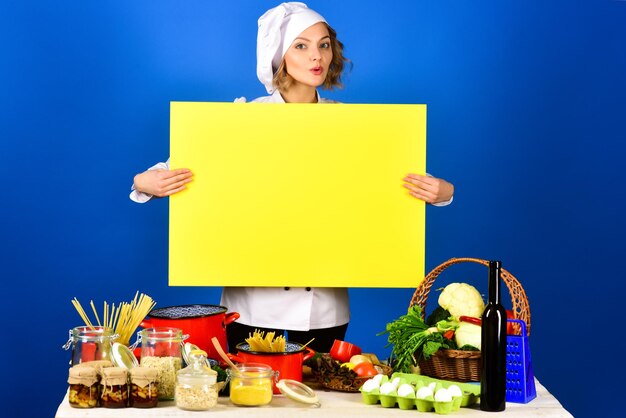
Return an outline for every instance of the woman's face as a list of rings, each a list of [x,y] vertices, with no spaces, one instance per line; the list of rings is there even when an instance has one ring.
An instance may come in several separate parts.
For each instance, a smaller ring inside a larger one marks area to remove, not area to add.
[[[318,22],[305,30],[295,39],[285,54],[284,58],[287,72],[296,82],[313,87],[321,86],[326,78],[333,55],[331,47],[331,42],[327,26],[322,22]]]

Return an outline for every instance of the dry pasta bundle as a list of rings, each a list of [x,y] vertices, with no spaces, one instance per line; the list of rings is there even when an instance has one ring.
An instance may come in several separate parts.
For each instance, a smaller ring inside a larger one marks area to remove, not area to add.
[[[275,332],[268,332],[264,337],[264,332],[257,330],[256,329],[252,335],[249,334],[249,338],[246,338],[246,341],[249,345],[250,351],[263,352],[285,352],[285,337],[282,335],[275,337]]]
[[[122,302],[116,307],[114,303],[110,306],[105,300],[103,312],[103,320],[101,321],[93,301],[89,301],[95,317],[97,325],[110,328],[117,334],[119,334],[118,342],[125,345],[129,345],[129,341],[137,327],[153,308],[156,304],[150,297],[142,293],[140,296],[138,291],[131,302]],[[93,328],[94,324],[89,318],[78,300],[74,298],[72,303],[87,326]]]

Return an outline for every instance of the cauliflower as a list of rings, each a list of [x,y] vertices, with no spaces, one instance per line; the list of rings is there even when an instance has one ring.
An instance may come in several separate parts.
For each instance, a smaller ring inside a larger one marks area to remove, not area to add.
[[[438,302],[441,307],[449,311],[452,316],[457,320],[461,316],[466,316],[480,318],[484,309],[484,303],[480,294],[477,289],[470,285],[465,283],[452,283],[445,287],[439,297]]]
[[[481,327],[477,325],[466,322],[461,322],[455,332],[455,340],[458,347],[460,348],[466,345],[472,346],[479,350],[481,349]]]

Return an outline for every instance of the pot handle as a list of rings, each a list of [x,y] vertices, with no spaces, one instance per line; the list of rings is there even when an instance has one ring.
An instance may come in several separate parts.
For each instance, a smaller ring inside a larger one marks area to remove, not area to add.
[[[153,325],[149,320],[145,319],[139,324],[139,327],[144,328],[153,328]]]
[[[224,325],[226,326],[237,320],[240,316],[241,315],[237,312],[229,312],[231,313],[226,313],[224,321]]]
[[[308,352],[303,355],[303,361],[305,361],[313,357],[316,353],[314,350],[308,347],[305,347],[305,350]]]
[[[236,355],[235,355],[231,353],[226,353],[227,357],[232,361],[239,363],[244,363],[245,361],[241,358]]]

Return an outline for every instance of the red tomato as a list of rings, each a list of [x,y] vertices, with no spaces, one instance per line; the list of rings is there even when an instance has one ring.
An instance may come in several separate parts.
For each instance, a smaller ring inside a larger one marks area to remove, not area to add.
[[[378,373],[373,364],[366,362],[362,362],[354,366],[353,371],[360,377],[371,377],[377,375]]]
[[[508,335],[512,335],[515,334],[514,325],[516,323],[511,322],[507,322],[507,333]],[[516,319],[512,310],[506,310],[506,313],[507,319]]]

